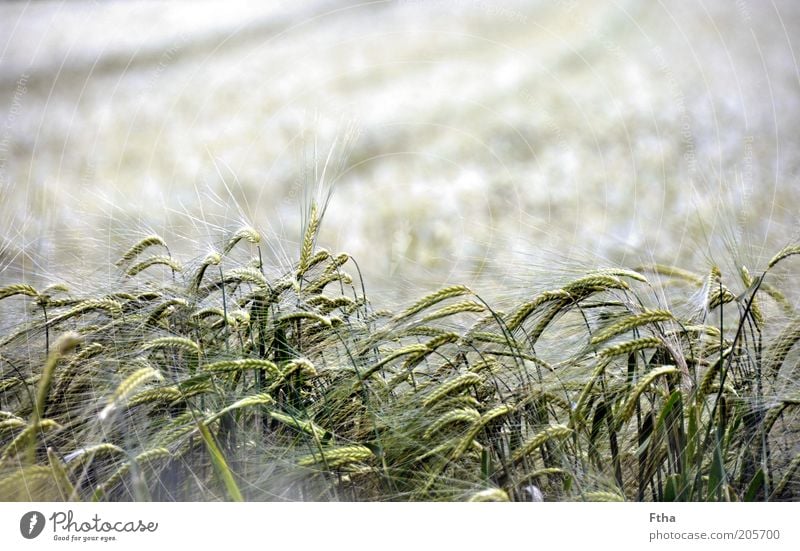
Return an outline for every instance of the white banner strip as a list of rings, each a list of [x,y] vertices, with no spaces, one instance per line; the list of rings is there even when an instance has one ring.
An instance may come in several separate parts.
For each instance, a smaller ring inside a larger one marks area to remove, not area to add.
[[[154,549],[234,549],[281,549],[395,549],[408,546],[415,550],[434,549],[547,549],[631,549],[749,549],[753,550],[800,549],[800,506],[796,503],[722,504],[557,503],[491,503],[471,504],[391,503],[124,503],[114,504],[0,503],[0,549],[104,549],[111,551]]]

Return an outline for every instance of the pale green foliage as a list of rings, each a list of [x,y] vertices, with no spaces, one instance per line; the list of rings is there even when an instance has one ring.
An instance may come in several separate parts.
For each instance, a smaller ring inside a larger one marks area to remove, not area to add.
[[[184,273],[158,236],[146,236],[122,255],[119,291],[50,297],[67,287],[12,285],[0,289],[7,306],[30,307],[29,322],[9,325],[0,339],[0,499],[163,500],[528,500],[531,486],[547,500],[790,500],[798,497],[797,416],[796,358],[800,332],[789,300],[769,271],[778,264],[789,270],[796,246],[784,248],[759,274],[742,267],[738,283],[713,267],[705,279],[692,272],[658,264],[640,268],[658,282],[626,268],[595,268],[519,297],[503,314],[464,285],[447,286],[395,311],[374,311],[363,289],[342,268],[353,260],[347,255],[314,250],[321,216],[313,207],[305,228],[298,263],[278,274],[267,271],[258,257],[245,267],[233,260],[248,247],[261,247],[261,235],[248,225],[227,239],[221,253],[211,253]],[[152,246],[168,251],[135,263]],[[146,269],[161,264],[171,270]]]

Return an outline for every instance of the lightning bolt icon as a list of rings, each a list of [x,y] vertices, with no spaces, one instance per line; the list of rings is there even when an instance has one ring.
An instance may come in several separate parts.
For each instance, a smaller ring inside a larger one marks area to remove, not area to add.
[[[30,517],[30,523],[29,528],[28,535],[32,534],[33,530],[37,524],[37,515],[33,512]]]

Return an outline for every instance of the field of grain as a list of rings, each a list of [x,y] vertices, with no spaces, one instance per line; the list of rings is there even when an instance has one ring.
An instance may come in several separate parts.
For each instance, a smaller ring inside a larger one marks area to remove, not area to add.
[[[0,6],[0,214],[0,499],[563,500],[793,500],[798,495],[798,299],[800,74],[792,41],[800,29],[800,8],[794,2],[722,2],[456,1],[348,3],[337,0],[255,7],[230,2],[192,7],[151,3],[10,3]]]

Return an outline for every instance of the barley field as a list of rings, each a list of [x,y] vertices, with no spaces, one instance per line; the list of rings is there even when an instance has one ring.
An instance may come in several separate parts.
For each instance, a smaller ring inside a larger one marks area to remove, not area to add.
[[[413,0],[358,4],[339,0],[265,5],[124,3],[6,3],[0,9],[0,500],[64,501],[795,501],[800,493],[800,344],[800,241],[799,128],[800,77],[794,47],[800,28],[800,6],[790,2],[677,2]]]

